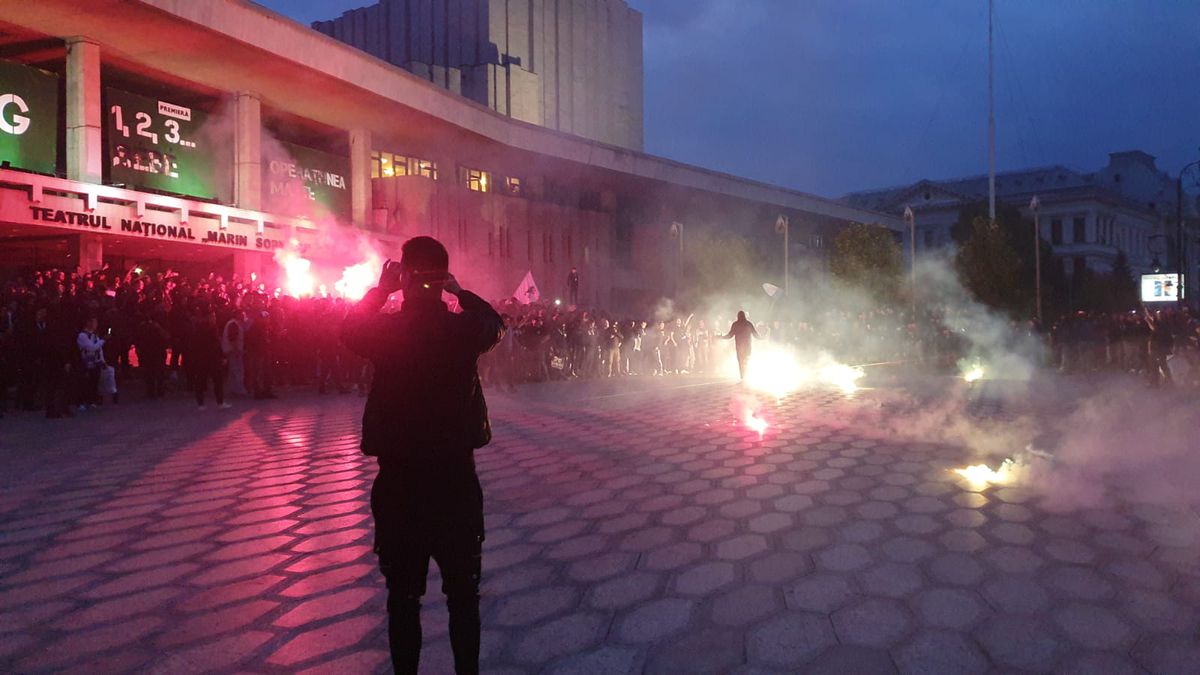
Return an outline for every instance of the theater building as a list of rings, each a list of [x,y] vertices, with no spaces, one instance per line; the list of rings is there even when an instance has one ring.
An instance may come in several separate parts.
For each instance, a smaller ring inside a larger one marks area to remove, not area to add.
[[[582,302],[616,308],[645,306],[686,286],[688,244],[696,233],[711,231],[744,237],[779,260],[761,271],[766,279],[782,277],[783,243],[775,228],[780,215],[787,217],[793,260],[824,257],[824,243],[849,222],[877,223],[901,231],[898,217],[641,153],[639,91],[637,130],[623,145],[590,139],[548,123],[545,114],[526,120],[364,51],[243,0],[42,0],[4,4],[0,25],[0,273],[53,265],[93,270],[106,264],[276,276],[276,250],[295,250],[319,266],[353,265],[364,246],[395,256],[404,238],[427,233],[446,242],[463,283],[492,298],[508,297],[529,271],[546,294],[563,294],[568,270],[579,268]]]

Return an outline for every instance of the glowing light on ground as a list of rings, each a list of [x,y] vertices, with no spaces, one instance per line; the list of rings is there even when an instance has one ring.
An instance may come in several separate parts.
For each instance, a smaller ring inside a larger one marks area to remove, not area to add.
[[[744,423],[747,428],[757,433],[761,440],[769,424],[755,413],[751,411],[746,413]]]
[[[984,368],[980,365],[977,364],[970,367],[964,371],[962,377],[968,383],[972,383],[981,379],[985,376],[986,372]]]
[[[848,395],[858,391],[858,380],[864,376],[864,371],[860,368],[839,363],[824,354],[802,355],[788,348],[767,342],[754,345],[744,385],[747,389],[771,396],[778,400],[803,389],[825,388],[832,387]],[[732,354],[722,360],[722,374],[731,378],[739,377],[736,359]]]
[[[985,464],[978,464],[950,470],[954,473],[966,479],[973,487],[977,489],[991,485],[1007,485],[1017,481],[1018,465],[1009,457],[1001,463],[995,471]]]
[[[833,386],[839,389],[846,395],[851,395],[858,390],[858,382],[865,374],[862,368],[835,363],[822,367],[820,371],[821,379],[825,384]]]

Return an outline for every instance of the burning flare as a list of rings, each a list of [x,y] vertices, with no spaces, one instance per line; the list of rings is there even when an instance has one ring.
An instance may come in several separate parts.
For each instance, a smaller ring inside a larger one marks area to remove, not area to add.
[[[978,364],[975,364],[966,369],[963,373],[962,378],[968,383],[973,383],[981,379],[985,376],[986,372],[982,365]]]
[[[747,411],[744,419],[744,423],[747,428],[757,433],[761,440],[768,426],[767,422],[752,411]]]
[[[952,470],[952,472],[964,478],[974,487],[978,489],[990,485],[1007,485],[1016,481],[1019,467],[1013,459],[1007,457],[995,471],[985,464],[978,464]]]
[[[285,273],[284,289],[288,295],[297,298],[311,296],[317,284],[315,277],[312,272],[312,265],[311,261],[301,256],[295,250],[277,249],[275,256],[276,262],[280,264]]]
[[[750,390],[771,396],[778,400],[802,389],[833,387],[849,396],[858,390],[857,381],[865,375],[861,368],[836,362],[824,353],[803,358],[792,350],[776,344],[767,342],[755,345],[744,384]],[[731,356],[723,360],[723,375],[733,378],[738,376],[736,360]]]
[[[382,269],[382,262],[374,259],[346,267],[343,271],[341,279],[334,284],[335,290],[347,299],[356,301],[361,299],[370,288],[374,286]]]

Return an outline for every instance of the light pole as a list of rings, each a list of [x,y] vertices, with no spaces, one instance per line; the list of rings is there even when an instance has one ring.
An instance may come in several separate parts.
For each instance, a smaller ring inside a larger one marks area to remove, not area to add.
[[[1183,305],[1185,301],[1187,278],[1186,271],[1186,242],[1184,238],[1183,185],[1183,175],[1194,167],[1200,166],[1200,159],[1184,166],[1180,171],[1177,180],[1177,239],[1177,264],[1180,286],[1183,291],[1179,295],[1179,303]]]
[[[784,296],[788,296],[789,286],[789,262],[790,257],[789,236],[790,222],[787,216],[782,214],[778,216],[776,223],[776,232],[783,235],[784,260],[783,275],[783,282]]]
[[[905,222],[908,224],[910,232],[910,293],[912,308],[913,319],[915,322],[916,316],[916,278],[915,273],[916,251],[915,222],[915,215],[911,207],[906,205],[903,215]]]
[[[1036,195],[1031,198],[1030,207],[1034,217],[1034,222],[1035,272],[1035,285],[1036,315],[1039,326],[1042,324],[1043,318],[1042,303],[1041,280],[1040,249],[1040,201]]]
[[[679,300],[679,294],[682,283],[684,252],[684,225],[677,221],[671,223],[670,230],[671,236],[678,239],[677,273],[675,280],[675,292],[676,300]]]

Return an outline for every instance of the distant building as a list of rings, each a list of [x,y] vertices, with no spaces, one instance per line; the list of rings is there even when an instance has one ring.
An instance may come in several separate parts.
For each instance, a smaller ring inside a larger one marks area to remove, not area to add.
[[[312,23],[313,28],[510,117],[612,145],[637,150],[643,149],[643,94],[642,15],[623,0],[380,0],[377,4],[345,12],[340,18]]]
[[[1151,272],[1156,262],[1165,271],[1172,271],[1177,257],[1176,179],[1156,167],[1155,157],[1139,150],[1110,153],[1108,166],[1087,174],[1060,165],[1000,173],[996,177],[997,202],[1018,207],[1024,216],[1032,218],[1029,206],[1034,195],[1040,200],[1040,236],[1050,244],[1065,274],[1073,278],[1085,269],[1103,273],[1111,270],[1119,252],[1125,252],[1134,275]],[[848,205],[900,215],[907,206],[914,210],[918,253],[952,245],[951,230],[963,206],[988,200],[988,180],[986,175],[946,180],[921,180],[911,185],[850,193],[841,199]],[[1188,281],[1189,295],[1195,298],[1197,259],[1194,225],[1191,221],[1185,241],[1191,240],[1185,256],[1191,273]],[[1185,202],[1188,218],[1194,220],[1196,210]],[[909,250],[907,232],[904,239],[906,256]]]

